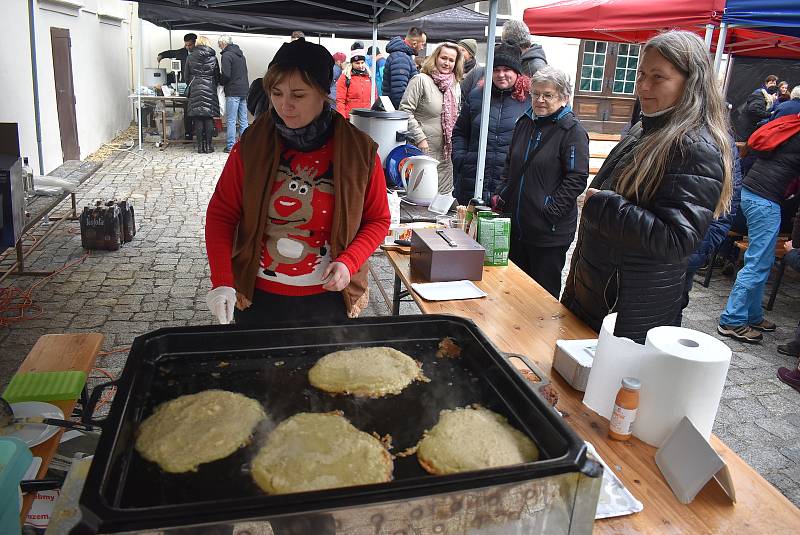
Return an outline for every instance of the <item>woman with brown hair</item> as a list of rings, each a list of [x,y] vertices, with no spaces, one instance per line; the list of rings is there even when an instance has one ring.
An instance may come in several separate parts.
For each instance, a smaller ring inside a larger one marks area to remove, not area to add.
[[[459,46],[450,42],[440,44],[431,55],[426,58],[420,73],[412,78],[402,98],[399,109],[409,113],[409,129],[412,143],[438,161],[438,173],[439,193],[446,194],[453,191],[453,168],[451,159],[452,145],[452,132],[459,114],[461,97],[460,82],[463,77],[463,56]]]
[[[296,40],[281,46],[262,81],[270,102],[270,110],[257,118],[233,148],[207,208],[206,247],[210,265],[212,289],[207,296],[208,306],[221,323],[228,323],[235,317],[237,324],[266,325],[302,320],[355,317],[367,305],[367,260],[387,234],[390,220],[383,173],[375,142],[334,111],[327,96],[332,80],[333,59],[324,47],[304,40]]]
[[[688,31],[669,31],[652,38],[645,45],[637,74],[636,91],[641,103],[642,119],[610,153],[586,193],[578,239],[561,301],[594,330],[599,331],[603,318],[611,312],[618,312],[614,334],[643,343],[649,328],[670,325],[680,307],[688,257],[696,248],[713,219],[728,210],[732,191],[732,155],[727,110],[702,39]]]

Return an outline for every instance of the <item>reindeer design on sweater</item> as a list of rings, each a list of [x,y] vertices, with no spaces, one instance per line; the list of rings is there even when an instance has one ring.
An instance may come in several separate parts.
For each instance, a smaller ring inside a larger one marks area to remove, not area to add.
[[[329,252],[326,243],[329,236],[333,195],[332,167],[329,163],[324,170],[315,165],[320,161],[311,159],[303,153],[288,150],[281,157],[277,175],[272,191],[268,211],[269,225],[266,235],[262,262],[263,274],[271,278],[281,274],[293,277],[311,274]]]

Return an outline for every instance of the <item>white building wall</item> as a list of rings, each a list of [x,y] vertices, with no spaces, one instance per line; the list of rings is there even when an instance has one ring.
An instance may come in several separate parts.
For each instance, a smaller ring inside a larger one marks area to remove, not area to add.
[[[27,8],[27,0],[13,0],[3,2],[3,15],[0,19],[0,30],[7,45],[5,53],[0,54],[0,78],[4,86],[4,93],[0,101],[0,122],[17,122],[22,154],[29,156],[32,169],[37,169],[37,149],[34,116],[34,103],[31,78],[31,68]]]
[[[82,159],[127,127],[131,119],[127,97],[129,90],[129,3],[118,0],[38,0],[35,16],[39,97],[41,116],[43,170],[46,174],[63,162],[56,100],[50,31],[51,27],[67,29],[70,33],[73,80],[75,91],[78,138]],[[4,15],[0,21],[0,30],[15,47],[13,53],[4,54],[0,60],[0,73],[5,82],[7,97],[0,100],[0,121],[20,123],[21,153],[30,157],[33,168],[38,171],[28,26],[27,0],[4,0]]]

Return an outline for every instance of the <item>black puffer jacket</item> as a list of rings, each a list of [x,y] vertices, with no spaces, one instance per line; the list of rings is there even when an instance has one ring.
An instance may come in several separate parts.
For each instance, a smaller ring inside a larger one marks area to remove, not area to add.
[[[791,182],[800,175],[800,134],[796,134],[780,145],[774,151],[758,153],[758,157],[745,178],[743,184],[746,188],[760,196],[779,204],[784,200],[784,193]]]
[[[238,45],[231,43],[224,48],[221,52],[221,82],[224,86],[225,97],[247,97],[249,88],[248,75],[246,60],[241,50]]]
[[[742,139],[747,140],[752,133],[756,130],[760,122],[770,117],[770,110],[773,102],[769,102],[764,94],[766,90],[763,86],[748,95],[745,105],[744,114],[747,120],[745,125],[743,125]]]
[[[187,77],[189,89],[188,116],[193,117],[220,117],[219,99],[217,89],[220,78],[219,66],[214,49],[207,46],[201,45],[194,48],[187,61]]]
[[[506,163],[502,189],[499,193],[505,203],[504,210],[510,212],[512,218],[511,231],[513,239],[534,244],[540,247],[556,247],[569,245],[573,240],[577,225],[577,212],[576,199],[585,190],[589,171],[589,141],[587,133],[568,106],[547,117],[534,118],[531,109],[517,121]]]
[[[492,195],[498,192],[516,121],[531,107],[530,94],[526,92],[522,101],[512,97],[513,87],[506,90],[499,90],[490,82],[492,91],[483,187],[483,200],[488,201]],[[468,95],[462,98],[462,107],[453,131],[452,157],[454,172],[454,193],[460,204],[465,205],[474,196],[481,118],[481,111],[484,83],[482,82]]]
[[[256,78],[250,85],[247,97],[247,106],[248,110],[254,117],[254,119],[269,108],[269,97],[264,90],[262,78]]]
[[[649,328],[670,325],[679,309],[688,257],[697,247],[713,219],[713,212],[720,197],[724,173],[720,151],[707,129],[692,132],[681,140],[682,150],[675,150],[669,160],[666,173],[653,199],[646,204],[636,204],[611,190],[633,148],[644,135],[658,135],[669,115],[645,119],[632,128],[630,134],[612,150],[590,186],[602,190],[588,199],[583,208],[579,235],[562,299],[563,303],[594,330],[599,331],[603,319],[609,312],[618,312],[615,334],[643,343]]]

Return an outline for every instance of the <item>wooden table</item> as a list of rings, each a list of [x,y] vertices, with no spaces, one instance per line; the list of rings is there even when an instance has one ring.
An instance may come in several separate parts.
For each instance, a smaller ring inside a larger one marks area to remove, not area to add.
[[[644,510],[637,514],[596,521],[596,533],[721,534],[800,534],[800,510],[716,437],[712,435],[711,445],[729,466],[738,502],[733,505],[719,486],[711,481],[688,506],[678,502],[654,462],[655,449],[637,439],[621,442],[607,439],[608,421],[581,403],[584,394],[573,389],[556,373],[550,372],[550,379],[560,392],[558,407],[564,414],[565,419],[582,438],[591,442],[628,488],[644,505]],[[550,370],[556,339],[596,339],[596,334],[515,265],[510,262],[508,267],[485,267],[482,280],[475,283],[489,295],[482,299],[432,302],[423,300],[412,291],[410,293],[424,314],[451,314],[471,319],[502,351],[525,354],[546,372]],[[409,256],[390,250],[387,255],[398,277],[408,289],[413,282],[423,282],[410,277]]]
[[[76,370],[84,372],[88,375],[94,365],[98,353],[103,341],[103,335],[98,333],[86,333],[84,334],[69,334],[47,335],[40,337],[19,368],[17,372],[72,371]],[[64,429],[60,429],[52,438],[30,449],[34,457],[41,457],[42,463],[37,474],[36,479],[43,478],[47,471],[49,465],[58,448]],[[76,404],[77,399],[49,402],[63,410],[64,418],[69,418]],[[24,498],[21,513],[21,522],[23,523],[33,501],[35,493],[27,493]]]

